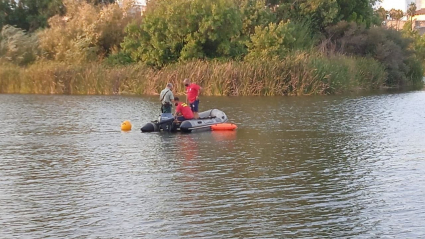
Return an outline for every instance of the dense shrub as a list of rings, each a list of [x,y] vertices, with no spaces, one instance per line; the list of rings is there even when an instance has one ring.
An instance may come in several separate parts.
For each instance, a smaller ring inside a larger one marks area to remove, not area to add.
[[[48,59],[78,63],[96,60],[105,57],[113,51],[118,51],[121,43],[124,37],[124,32],[125,26],[135,17],[128,14],[127,13],[131,5],[122,8],[115,4],[95,6],[84,2],[81,3],[72,1],[66,2],[67,11],[66,16],[55,16],[49,19],[50,28],[46,29],[39,33],[40,41],[40,46],[44,52],[44,56]]]
[[[234,48],[238,48],[236,40],[242,28],[242,20],[240,12],[236,5],[233,1],[225,0],[161,0],[159,1],[148,2],[147,10],[144,15],[143,24],[132,24],[128,26],[126,30],[127,34],[122,45],[125,52],[130,55],[134,61],[143,61],[149,65],[158,66],[164,66],[165,64],[179,60],[198,59],[220,57],[231,57]]]
[[[417,59],[414,53],[410,47],[413,41],[411,38],[403,37],[402,33],[391,29],[387,29],[380,27],[374,27],[367,29],[354,23],[341,22],[334,26],[327,28],[327,35],[328,39],[321,44],[325,52],[353,55],[354,56],[371,57],[382,63],[388,74],[386,84],[390,86],[410,84],[412,82],[419,81],[418,77],[424,74],[420,67],[417,67]]]
[[[27,33],[23,30],[9,25],[5,25],[2,29],[0,33],[0,61],[4,61],[21,65],[25,65],[35,61],[39,52],[38,49],[38,40],[36,35]]]
[[[106,62],[106,65],[112,66],[127,65],[133,63],[133,62],[130,56],[121,51],[121,52],[110,54],[104,61],[105,64]]]
[[[271,23],[264,27],[258,25],[255,29],[255,33],[251,37],[251,41],[247,43],[248,47],[248,55],[244,58],[248,60],[263,59],[275,60],[281,58],[282,58],[290,51],[289,45],[296,41],[292,34],[293,29],[291,29],[291,25],[287,23],[280,22],[279,24]]]
[[[248,53],[245,59],[248,60],[262,59],[266,60],[281,59],[284,57],[290,52],[301,50],[309,50],[314,46],[315,40],[311,37],[308,25],[300,23],[285,22],[280,22],[279,24],[271,23],[265,27],[259,26],[255,27],[255,33],[250,37],[250,41],[246,43],[248,49]]]
[[[41,29],[37,35],[28,35],[24,31],[9,26],[3,30],[0,39],[0,77],[0,88],[1,92],[88,94],[155,93],[168,81],[189,77],[198,79],[205,87],[204,93],[214,95],[282,95],[333,94],[360,88],[373,89],[383,86],[422,85],[423,65],[425,61],[425,40],[406,25],[406,32],[402,33],[378,27],[368,27],[372,21],[372,7],[374,0],[156,0],[148,1],[147,9],[142,18],[130,14],[131,0],[121,7],[112,0],[63,0],[54,0],[50,14],[41,14],[31,22],[46,22],[41,18],[52,15],[56,10],[57,15],[48,20],[49,28]],[[33,8],[46,9],[44,5],[33,4],[39,1],[19,0],[21,9],[0,2],[0,10],[6,8],[4,12],[0,11],[0,24],[9,21],[11,17]],[[40,60],[29,66],[39,56]],[[21,68],[15,65],[27,65]]]
[[[263,0],[242,0],[240,4],[240,8],[242,16],[242,37],[248,38],[255,33],[255,27],[260,26],[266,26],[273,22],[276,23],[276,16],[269,7],[265,7],[267,2]]]

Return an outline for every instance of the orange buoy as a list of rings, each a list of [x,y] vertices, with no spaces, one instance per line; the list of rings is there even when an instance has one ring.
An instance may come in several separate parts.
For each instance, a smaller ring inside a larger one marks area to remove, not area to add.
[[[237,126],[235,124],[229,123],[223,123],[221,124],[212,125],[211,128],[211,129],[216,131],[219,130],[233,130],[237,129]]]
[[[121,125],[121,130],[126,131],[130,131],[132,127],[131,123],[130,122],[126,120],[127,121],[124,121]]]

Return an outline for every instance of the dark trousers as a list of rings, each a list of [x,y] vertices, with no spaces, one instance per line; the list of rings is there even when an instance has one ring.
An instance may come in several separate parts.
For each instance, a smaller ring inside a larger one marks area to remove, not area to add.
[[[163,104],[161,107],[161,112],[164,113],[173,113],[171,112],[172,110],[172,105],[170,104]]]
[[[179,121],[183,121],[188,120],[190,119],[187,119],[183,116],[178,116],[175,118]]]

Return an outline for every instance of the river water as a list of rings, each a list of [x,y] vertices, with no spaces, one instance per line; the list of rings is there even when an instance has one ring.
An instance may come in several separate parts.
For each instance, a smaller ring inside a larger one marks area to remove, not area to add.
[[[159,107],[157,97],[15,95],[0,95],[0,238],[425,238],[425,91],[378,93],[368,95],[293,97],[202,97],[200,109],[219,108],[226,112],[230,120],[240,126],[236,132],[206,132],[189,134],[141,133],[139,128],[146,122],[156,119]],[[120,123],[129,119],[134,126],[131,132],[120,132]]]

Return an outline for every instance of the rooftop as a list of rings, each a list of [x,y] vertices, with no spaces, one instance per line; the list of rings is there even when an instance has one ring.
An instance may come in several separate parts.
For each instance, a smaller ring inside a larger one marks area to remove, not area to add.
[[[418,15],[425,15],[425,8],[424,8],[417,10],[415,14]]]

